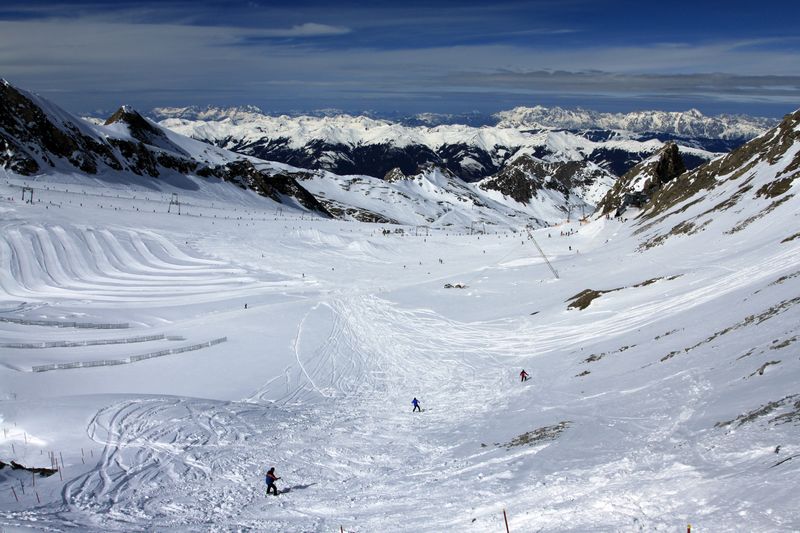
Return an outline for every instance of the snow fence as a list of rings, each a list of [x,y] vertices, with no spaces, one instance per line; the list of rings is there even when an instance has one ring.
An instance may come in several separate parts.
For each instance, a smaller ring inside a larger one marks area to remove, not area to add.
[[[130,327],[129,323],[93,323],[66,321],[40,320],[32,320],[8,317],[0,317],[0,322],[4,322],[24,325],[45,326],[72,328],[97,329],[126,329]]]
[[[75,341],[48,341],[24,343],[8,343],[0,344],[0,347],[10,348],[27,349],[58,348],[79,347],[120,344],[147,342],[161,340],[185,340],[184,337],[176,336],[168,336],[164,334],[142,336],[114,339],[102,339]]]
[[[53,370],[57,370],[78,368],[82,368],[128,364],[144,360],[168,355],[194,351],[213,346],[227,341],[227,337],[222,337],[205,342],[177,348],[167,349],[140,355],[134,355],[124,359],[112,360],[101,360],[80,362],[64,363],[57,363],[33,366],[31,370],[34,372],[43,372]]]

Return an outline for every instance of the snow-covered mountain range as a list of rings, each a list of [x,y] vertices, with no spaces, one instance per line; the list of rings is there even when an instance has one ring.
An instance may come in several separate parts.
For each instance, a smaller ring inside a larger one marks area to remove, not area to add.
[[[507,165],[506,173],[520,165],[526,165],[527,173],[517,175],[514,182],[491,178],[475,183],[467,183],[446,169],[424,164],[408,174],[394,168],[388,176],[340,175],[324,170],[308,170],[239,154],[186,137],[143,117],[134,109],[124,106],[107,119],[86,121],[73,116],[47,100],[4,83],[0,87],[0,140],[5,148],[0,154],[0,165],[18,174],[34,177],[38,181],[63,181],[75,172],[90,175],[102,181],[120,183],[128,182],[176,193],[201,188],[200,181],[229,182],[280,203],[343,219],[421,225],[517,225],[522,220],[537,226],[551,224],[568,217],[571,211],[588,213],[613,182],[613,176],[594,163],[582,161],[546,163],[521,154]],[[252,109],[240,109],[237,114],[250,116]]]
[[[707,116],[695,109],[682,112],[646,111],[623,113],[604,113],[582,109],[568,109],[556,107],[533,106],[535,107],[519,107],[497,113],[498,126],[514,128],[550,128],[570,130],[616,130],[630,132],[637,134],[668,135],[692,139],[717,139],[735,141],[750,140],[776,124],[776,120],[767,118],[738,115],[729,115]]]
[[[412,127],[421,126],[433,127],[442,125],[495,126],[507,128],[568,130],[572,131],[603,130],[662,136],[670,135],[691,139],[742,141],[749,140],[777,124],[778,120],[772,118],[723,114],[709,117],[696,109],[679,112],[670,112],[655,110],[620,113],[607,113],[579,108],[573,109],[539,106],[527,107],[522,106],[488,115],[480,112],[460,113],[420,113],[408,116],[367,113],[361,115],[369,118],[380,119]],[[258,107],[250,105],[235,107],[196,106],[155,108],[148,114],[158,121],[174,117],[189,120],[246,120],[254,115],[269,115]],[[353,116],[335,108],[305,113],[295,113],[287,116],[298,118],[305,116],[318,117]]]
[[[539,118],[549,117],[547,125],[527,123],[511,126],[506,119],[500,125],[478,127],[461,124],[442,124],[435,126],[410,126],[400,122],[362,116],[340,115],[324,116],[269,116],[253,108],[233,108],[229,109],[161,108],[152,112],[160,124],[184,135],[244,154],[304,168],[323,169],[339,174],[357,174],[381,177],[396,166],[407,174],[415,172],[418,167],[432,164],[448,170],[465,181],[478,181],[495,174],[518,156],[529,155],[547,162],[585,161],[597,164],[613,175],[621,176],[637,163],[656,152],[665,140],[675,138],[690,169],[709,160],[718,152],[726,152],[765,130],[766,122],[748,122],[745,118],[737,131],[734,119],[712,119],[690,112],[668,121],[670,114],[657,112],[640,114],[624,123],[632,127],[654,126],[656,132],[644,133],[639,130],[599,129],[612,123],[608,120],[599,120],[594,130],[582,126],[590,123],[591,115],[579,124],[581,129],[562,128],[557,125],[575,126],[579,121],[557,120],[566,111],[556,108],[550,113],[538,113]],[[693,130],[697,136],[673,135],[674,123],[692,122],[693,126],[679,129],[683,134]],[[727,129],[718,125],[731,124]]]

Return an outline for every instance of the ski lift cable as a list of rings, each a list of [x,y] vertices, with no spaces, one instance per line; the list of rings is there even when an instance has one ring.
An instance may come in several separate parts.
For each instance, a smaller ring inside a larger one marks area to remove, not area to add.
[[[534,244],[537,249],[556,279],[560,279],[558,273],[547,258],[542,249],[536,240],[533,235],[532,229],[530,226],[526,226],[526,230],[530,239]]]

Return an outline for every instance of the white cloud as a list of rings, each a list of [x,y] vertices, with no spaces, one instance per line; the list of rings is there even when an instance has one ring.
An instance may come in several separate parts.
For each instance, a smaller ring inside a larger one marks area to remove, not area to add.
[[[350,33],[351,29],[346,27],[321,24],[309,22],[286,29],[265,29],[257,32],[258,35],[276,37],[303,37],[324,36],[341,35]]]

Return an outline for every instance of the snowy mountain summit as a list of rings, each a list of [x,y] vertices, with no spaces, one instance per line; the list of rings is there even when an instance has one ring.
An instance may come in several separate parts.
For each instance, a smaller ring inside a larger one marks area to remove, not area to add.
[[[577,108],[573,110],[557,107],[533,106],[535,107],[519,107],[497,113],[498,126],[513,128],[551,128],[573,130],[617,130],[643,134],[665,134],[691,138],[735,140],[749,140],[776,124],[773,119],[735,115],[706,116],[696,109],[680,112],[650,111],[641,111],[626,113],[604,113]]]

